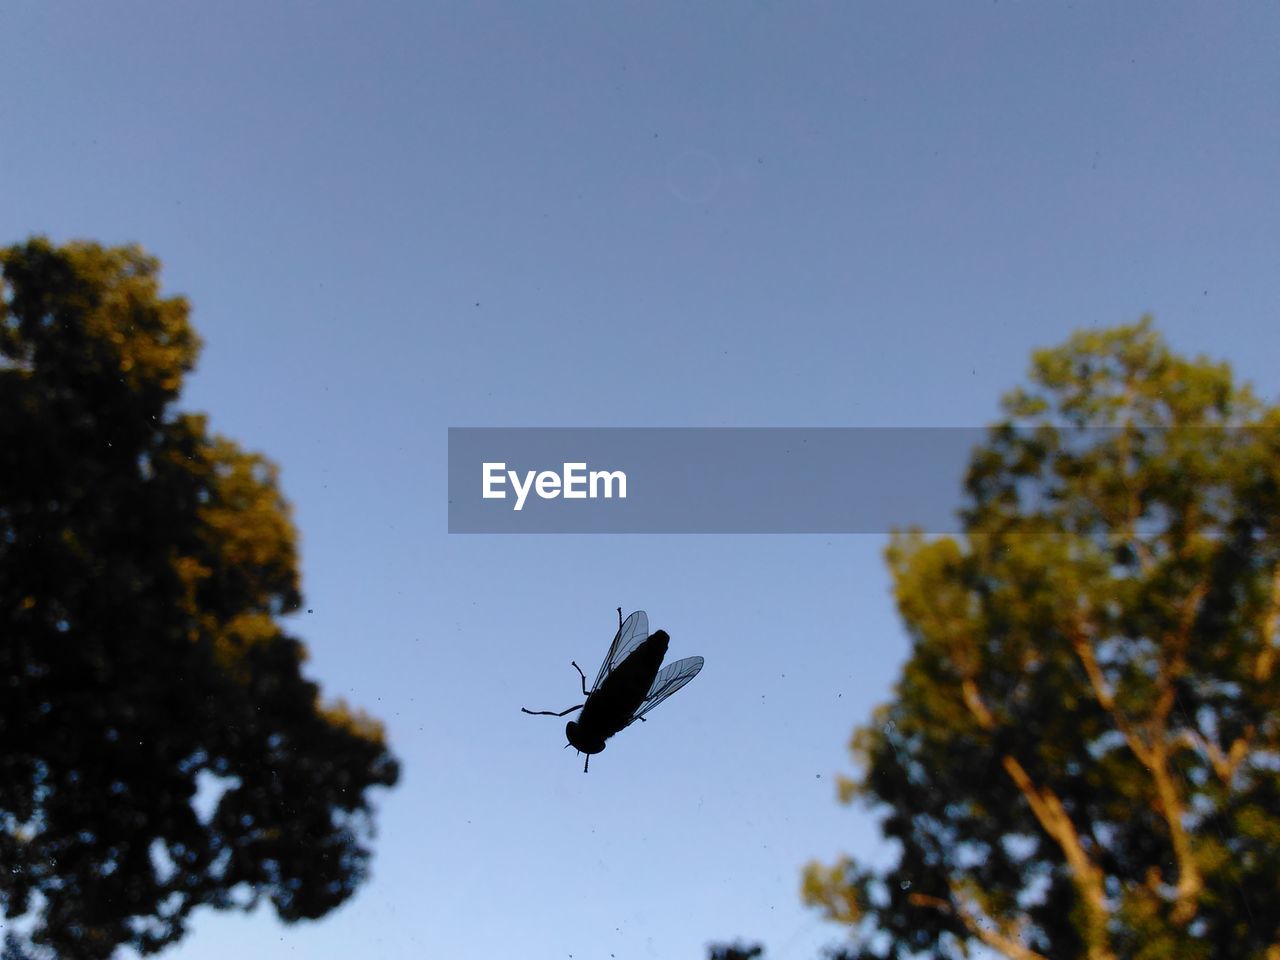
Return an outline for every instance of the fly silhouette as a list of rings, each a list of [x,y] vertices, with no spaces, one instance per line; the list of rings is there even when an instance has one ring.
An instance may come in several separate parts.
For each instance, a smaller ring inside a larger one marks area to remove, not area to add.
[[[647,614],[637,610],[624,621],[618,607],[619,628],[591,688],[587,690],[585,674],[574,660],[570,662],[580,675],[585,702],[560,712],[521,710],[528,714],[561,717],[580,709],[579,719],[566,723],[567,745],[586,755],[584,774],[588,769],[590,756],[603,751],[607,740],[638,719],[643,721],[646,714],[690,681],[702,668],[705,659],[699,656],[682,659],[662,668],[662,662],[668,649],[669,635],[661,629],[649,635]]]

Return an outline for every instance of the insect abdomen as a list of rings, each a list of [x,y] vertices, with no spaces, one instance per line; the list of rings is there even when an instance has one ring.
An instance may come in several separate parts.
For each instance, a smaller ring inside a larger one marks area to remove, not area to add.
[[[584,734],[589,731],[603,740],[613,736],[629,723],[644,700],[661,666],[669,645],[669,634],[659,629],[638,645],[604,680],[590,695],[577,721],[579,728]]]

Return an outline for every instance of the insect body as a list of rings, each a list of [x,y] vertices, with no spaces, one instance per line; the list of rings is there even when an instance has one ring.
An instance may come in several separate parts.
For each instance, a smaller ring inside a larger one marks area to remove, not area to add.
[[[647,615],[642,611],[635,612],[623,621],[619,607],[619,628],[590,691],[587,691],[585,675],[575,662],[570,663],[580,674],[585,702],[560,712],[521,710],[532,715],[563,716],[576,710],[581,710],[578,720],[566,723],[568,744],[587,756],[583,772],[588,770],[590,755],[603,751],[607,740],[636,720],[643,720],[647,713],[694,677],[703,668],[703,657],[685,658],[662,668],[662,662],[668,649],[669,635],[661,629],[649,635]]]

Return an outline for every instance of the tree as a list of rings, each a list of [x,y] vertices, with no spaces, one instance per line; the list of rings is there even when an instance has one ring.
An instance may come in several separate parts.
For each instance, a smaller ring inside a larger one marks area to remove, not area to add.
[[[748,944],[740,942],[720,943],[709,945],[708,960],[759,960],[763,954],[763,946],[759,944]]]
[[[1174,356],[1147,322],[1110,331],[1083,333],[1034,357],[1031,386],[1005,397],[1006,420],[993,428],[970,463],[963,537],[895,536],[887,554],[912,649],[892,699],[851,741],[861,773],[841,783],[842,801],[868,804],[897,848],[897,862],[880,870],[848,858],[806,868],[805,899],[855,929],[843,957],[970,957],[975,946],[1011,959],[1276,960],[1280,957],[1280,681],[1276,670],[1280,585],[1280,414],[1234,383],[1228,366]]]
[[[285,922],[320,917],[347,899],[366,876],[372,823],[368,789],[395,784],[399,769],[378,722],[339,703],[325,703],[300,671],[306,650],[277,620],[300,607],[295,533],[271,464],[206,431],[205,418],[172,409],[200,348],[183,299],[158,295],[158,263],[138,250],[76,243],[58,248],[38,239],[0,250],[0,821],[0,901],[10,922],[5,955],[108,957],[122,944],[148,954],[178,940],[194,907],[247,908],[266,896]]]

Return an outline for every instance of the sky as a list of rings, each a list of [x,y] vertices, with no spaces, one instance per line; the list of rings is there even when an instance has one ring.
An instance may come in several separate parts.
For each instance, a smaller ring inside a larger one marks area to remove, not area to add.
[[[140,244],[163,261],[163,290],[188,296],[205,349],[180,405],[209,413],[213,429],[275,460],[300,533],[307,612],[290,619],[323,689],[381,717],[405,770],[399,787],[379,794],[373,877],[351,902],[321,922],[285,928],[269,914],[200,914],[169,958],[364,957],[703,958],[710,940],[762,940],[772,960],[808,959],[841,934],[799,903],[800,870],[808,859],[884,858],[872,817],[836,803],[835,777],[852,772],[847,738],[887,696],[908,648],[882,558],[886,536],[449,536],[446,517],[446,429],[461,426],[982,426],[997,417],[1000,394],[1025,381],[1030,354],[1084,328],[1131,323],[1147,312],[1176,351],[1222,359],[1274,401],[1280,352],[1280,8],[1260,3],[546,3],[138,3],[4,4],[0,18],[0,245],[32,236]],[[704,655],[704,672],[648,718],[619,735],[584,776],[557,720],[518,712],[578,703],[574,658],[592,675],[616,628],[616,607],[642,610],[672,637],[669,658]]]

